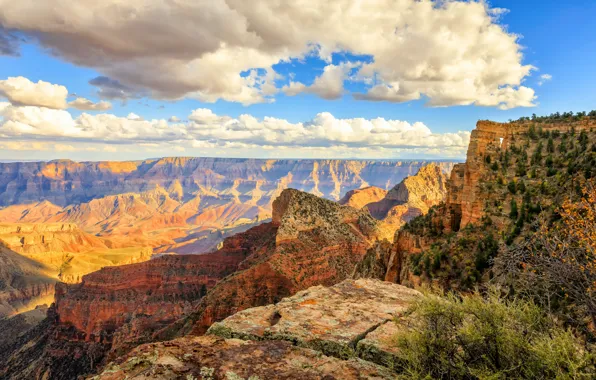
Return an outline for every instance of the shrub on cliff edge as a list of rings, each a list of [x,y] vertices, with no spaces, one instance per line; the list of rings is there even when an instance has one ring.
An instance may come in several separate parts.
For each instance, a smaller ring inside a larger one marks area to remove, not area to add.
[[[426,379],[573,379],[594,378],[594,357],[573,333],[560,327],[534,303],[516,299],[507,301],[492,289],[486,297],[476,294],[460,297],[453,294],[442,296],[427,294],[414,304],[402,319],[398,319],[397,323],[405,327],[395,338],[402,375],[407,378]]]

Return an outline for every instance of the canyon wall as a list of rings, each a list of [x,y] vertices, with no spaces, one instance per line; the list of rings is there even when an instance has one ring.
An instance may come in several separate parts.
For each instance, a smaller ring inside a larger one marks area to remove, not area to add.
[[[483,217],[483,195],[480,189],[480,180],[487,170],[484,161],[487,155],[497,156],[499,151],[505,151],[510,146],[521,140],[521,136],[527,134],[530,126],[537,124],[532,122],[518,123],[500,123],[489,121],[479,121],[471,134],[465,163],[455,165],[451,173],[447,202],[448,208],[451,216],[447,226],[456,231],[469,224],[478,222]],[[566,132],[572,129],[577,131],[586,130],[596,127],[596,120],[586,118],[575,122],[566,122],[542,123],[535,126],[540,128],[544,131],[553,131]]]
[[[277,160],[173,157],[152,160],[121,162],[77,162],[66,160],[41,162],[0,163],[0,206],[31,203],[46,200],[60,206],[88,202],[95,198],[124,193],[137,193],[154,189],[157,185],[169,190],[175,200],[186,202],[201,193],[210,193],[236,199],[241,203],[251,202],[255,205],[262,206],[271,203],[283,189],[291,187],[337,201],[347,191],[367,186],[375,186],[388,189],[406,177],[414,174],[428,162],[419,161],[331,160]],[[453,163],[438,161],[439,165],[447,172],[451,170]]]
[[[89,372],[103,360],[123,353],[142,342],[166,339],[186,333],[203,334],[211,324],[240,310],[276,302],[298,291],[314,285],[332,285],[349,277],[353,268],[379,237],[378,222],[367,213],[295,190],[290,189],[283,191],[273,207],[273,221],[259,225],[225,240],[222,248],[212,254],[165,256],[144,263],[115,267],[109,267],[83,277],[81,284],[57,285],[55,306],[51,309],[52,323],[49,341],[42,355],[46,358],[37,370],[50,375],[57,368],[67,371],[63,366]],[[65,364],[78,349],[95,352],[92,357],[84,354],[70,365]],[[16,355],[8,360],[18,361],[21,356]],[[58,352],[51,347],[61,347]]]
[[[555,202],[556,195],[564,195],[566,186],[573,185],[575,177],[580,178],[586,168],[591,176],[590,158],[593,153],[586,148],[593,145],[586,142],[584,150],[576,149],[581,143],[572,148],[561,149],[564,139],[570,145],[579,139],[581,131],[585,131],[584,140],[594,142],[593,132],[596,127],[596,120],[588,118],[547,122],[499,123],[488,121],[480,121],[472,132],[465,163],[457,164],[452,169],[449,180],[441,185],[445,202],[430,210],[425,217],[413,220],[395,233],[393,244],[379,243],[372,247],[354,272],[354,278],[371,277],[402,284],[419,285],[422,279],[436,283],[440,279],[445,287],[467,289],[482,281],[490,268],[490,258],[483,257],[489,246],[497,252],[499,239],[508,239],[510,245],[521,232],[521,227],[515,228],[519,220],[510,214],[512,201],[523,206],[526,214],[546,211],[558,206]],[[549,159],[557,162],[553,171],[547,170],[546,159],[550,155],[555,156]],[[579,170],[569,171],[574,163],[583,165],[582,173],[576,174]],[[373,214],[378,213],[374,202],[368,206]],[[549,153],[545,148],[550,138],[552,147]],[[562,174],[571,176],[562,182],[558,181]],[[394,194],[407,193],[396,188]],[[520,190],[517,184],[523,184],[525,190]],[[537,151],[541,158],[535,159]],[[375,204],[382,205],[383,200]],[[560,133],[547,134],[555,131]]]

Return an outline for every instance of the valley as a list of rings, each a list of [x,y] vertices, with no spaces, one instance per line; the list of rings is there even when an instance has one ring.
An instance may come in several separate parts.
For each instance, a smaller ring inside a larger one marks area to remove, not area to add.
[[[337,201],[344,192],[372,186],[386,192],[393,186],[428,164],[439,173],[448,173],[454,164],[450,162],[398,161],[284,160],[261,160],[186,158],[166,158],[139,162],[121,162],[79,163],[71,161],[5,163],[0,165],[0,215],[0,241],[10,251],[41,265],[37,275],[48,277],[45,291],[27,292],[27,285],[13,285],[17,290],[22,288],[23,297],[6,296],[0,316],[11,316],[53,301],[53,282],[78,283],[87,274],[105,267],[139,263],[161,255],[182,254],[204,254],[221,248],[224,239],[272,219],[272,202],[284,189],[292,187]],[[391,238],[393,226],[387,225],[384,236]]]

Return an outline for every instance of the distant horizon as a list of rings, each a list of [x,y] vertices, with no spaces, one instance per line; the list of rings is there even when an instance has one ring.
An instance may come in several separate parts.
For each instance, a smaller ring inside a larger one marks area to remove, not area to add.
[[[465,156],[460,159],[442,158],[369,158],[272,158],[250,157],[225,157],[203,156],[165,156],[161,157],[150,157],[142,159],[120,160],[79,160],[67,158],[21,160],[17,159],[13,160],[9,159],[0,159],[0,163],[30,163],[43,162],[48,163],[58,161],[69,161],[78,163],[95,162],[140,162],[173,158],[187,158],[194,159],[199,158],[203,159],[234,160],[275,161],[376,161],[399,162],[465,162]]]

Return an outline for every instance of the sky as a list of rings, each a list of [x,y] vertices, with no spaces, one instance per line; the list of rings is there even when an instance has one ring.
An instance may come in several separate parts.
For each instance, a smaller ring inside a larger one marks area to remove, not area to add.
[[[46,160],[64,158],[79,160],[128,160],[167,156],[199,156],[273,158],[463,159],[475,121],[486,119],[503,122],[524,116],[596,109],[596,76],[593,67],[596,58],[596,1],[530,1],[332,0],[328,1],[230,0],[197,1],[167,0],[82,0],[75,2],[67,0],[0,0],[0,160]]]

